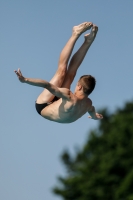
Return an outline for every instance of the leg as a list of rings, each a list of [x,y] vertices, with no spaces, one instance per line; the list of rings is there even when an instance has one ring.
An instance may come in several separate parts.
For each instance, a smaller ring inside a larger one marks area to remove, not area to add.
[[[94,25],[93,26],[91,32],[91,33],[85,35],[84,38],[85,36],[85,40],[84,42],[77,52],[75,53],[70,62],[66,76],[64,81],[62,87],[65,87],[70,89],[71,84],[73,81],[76,74],[77,70],[81,64],[88,50],[95,38],[98,30],[98,27]]]
[[[75,44],[80,35],[84,32],[92,27],[92,23],[90,22],[86,22],[77,26],[73,27],[73,30],[72,35],[62,51],[60,55],[58,66],[58,68],[54,76],[51,80],[50,83],[51,83],[57,86],[57,87],[61,87],[65,78],[66,75],[68,62],[70,57]],[[48,90],[44,89],[42,93],[41,93],[37,99],[37,103],[41,104],[42,103],[47,103],[53,100],[54,96],[54,95],[49,92]]]

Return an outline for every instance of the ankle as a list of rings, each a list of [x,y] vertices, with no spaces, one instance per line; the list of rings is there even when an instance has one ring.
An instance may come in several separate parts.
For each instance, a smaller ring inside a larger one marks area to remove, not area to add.
[[[73,37],[76,41],[78,39],[80,35],[73,31],[72,34],[72,39]]]
[[[93,44],[91,43],[95,40],[94,39],[93,37],[88,37],[91,35],[85,35],[84,38],[84,40],[85,38],[84,43],[89,44]]]
[[[91,40],[89,40],[85,38],[84,43],[83,42],[84,46],[90,46],[91,45],[93,41]]]

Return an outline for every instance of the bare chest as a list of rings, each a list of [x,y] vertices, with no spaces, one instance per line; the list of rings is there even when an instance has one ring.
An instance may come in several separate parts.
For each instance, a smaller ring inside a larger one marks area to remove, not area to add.
[[[54,121],[61,123],[70,123],[75,121],[87,112],[87,106],[88,106],[86,102],[78,101],[74,101],[70,102],[66,101],[62,101],[61,99],[57,101],[46,107],[41,113],[43,117],[48,119]]]

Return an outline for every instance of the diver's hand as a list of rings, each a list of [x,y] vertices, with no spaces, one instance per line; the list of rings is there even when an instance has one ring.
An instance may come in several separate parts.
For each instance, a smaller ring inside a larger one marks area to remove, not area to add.
[[[19,68],[18,70],[14,70],[14,71],[16,74],[20,82],[24,83],[26,80],[26,79],[22,74]]]
[[[102,119],[103,119],[103,116],[101,114],[97,113],[95,113],[95,117],[89,116],[87,117],[89,118],[97,120]]]

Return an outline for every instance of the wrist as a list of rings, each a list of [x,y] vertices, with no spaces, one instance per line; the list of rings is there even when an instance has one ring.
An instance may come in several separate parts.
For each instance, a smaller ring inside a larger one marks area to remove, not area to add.
[[[28,78],[25,78],[24,76],[24,83],[28,82]]]

